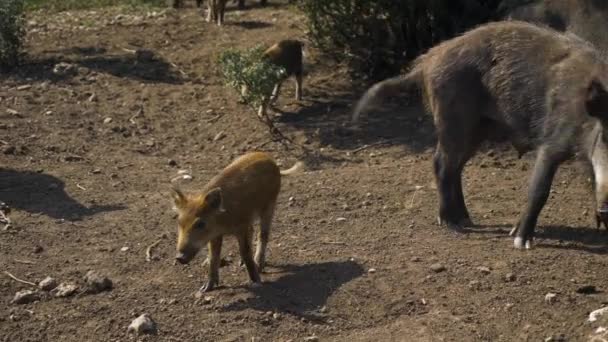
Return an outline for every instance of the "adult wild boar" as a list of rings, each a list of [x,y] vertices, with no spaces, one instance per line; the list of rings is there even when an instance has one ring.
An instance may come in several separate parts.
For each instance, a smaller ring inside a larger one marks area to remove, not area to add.
[[[377,83],[365,93],[356,106],[353,116],[354,122],[374,98],[416,87],[421,88],[429,111],[433,114],[438,140],[433,162],[439,198],[439,223],[452,229],[460,230],[471,222],[462,191],[461,174],[466,162],[471,158],[482,141],[504,132],[520,154],[533,150],[538,151],[529,186],[527,204],[512,232],[515,236],[515,248],[530,248],[539,214],[547,200],[554,175],[559,165],[576,152],[581,152],[591,163],[594,175],[598,213],[608,206],[608,95],[608,64],[590,43],[574,35],[560,33],[551,29],[517,21],[508,21],[486,24],[436,46],[417,59],[409,73]]]

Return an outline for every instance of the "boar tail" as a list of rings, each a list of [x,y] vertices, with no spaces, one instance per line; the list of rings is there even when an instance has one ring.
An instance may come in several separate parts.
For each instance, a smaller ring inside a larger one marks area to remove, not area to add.
[[[358,102],[352,116],[352,123],[356,123],[362,112],[370,105],[380,98],[381,98],[391,95],[396,95],[401,92],[418,86],[422,79],[422,68],[418,63],[409,73],[393,77],[377,83],[367,90]]]
[[[289,169],[280,171],[281,176],[288,176],[294,174],[298,172],[304,167],[304,163],[300,161],[298,161],[290,168]]]

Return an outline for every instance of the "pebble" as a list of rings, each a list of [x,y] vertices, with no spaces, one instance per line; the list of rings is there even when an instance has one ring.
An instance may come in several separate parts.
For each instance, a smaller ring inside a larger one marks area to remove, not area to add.
[[[67,297],[71,296],[77,292],[78,288],[75,284],[61,283],[53,290],[55,297]]]
[[[598,320],[598,318],[599,318],[604,315],[608,315],[608,307],[605,307],[594,311],[589,314],[589,318],[588,321],[590,322],[594,322]]]
[[[23,290],[16,293],[11,303],[18,304],[25,304],[30,303],[36,301],[40,299],[38,292],[29,290]]]
[[[171,166],[177,166],[177,162],[173,159],[169,159],[168,161],[168,165]]]
[[[446,270],[446,267],[443,265],[439,263],[435,263],[430,266],[430,268],[433,272],[438,273],[442,272]]]
[[[38,254],[42,252],[44,249],[40,246],[38,245],[33,248],[33,252],[34,254]]]
[[[138,335],[147,334],[157,334],[157,329],[156,324],[148,314],[143,314],[131,322],[128,328],[128,333],[134,333]]]
[[[336,220],[336,222],[345,222],[347,219],[343,217],[338,217]]]
[[[509,273],[505,275],[505,281],[508,282],[512,282],[516,280],[516,276],[513,273]]]
[[[304,338],[304,341],[307,342],[314,342],[319,341],[319,338],[317,336],[313,335],[314,336],[311,336]]]
[[[557,300],[557,294],[555,293],[547,293],[545,296],[545,302],[551,304],[556,302]]]
[[[46,277],[46,278],[41,281],[40,281],[38,285],[41,290],[46,291],[50,291],[56,288],[58,284],[57,283],[55,279],[51,277]]]
[[[377,270],[374,268],[370,268],[368,271],[368,273],[373,274],[374,272],[375,274]]]
[[[88,271],[84,278],[87,287],[86,292],[95,294],[101,292],[110,290],[113,288],[113,284],[111,280],[106,276],[94,271]]]
[[[108,124],[112,122],[114,120],[110,117],[106,117],[103,121],[104,124]]]
[[[125,246],[126,247],[122,247],[120,250],[121,252],[125,252],[129,250],[129,247]]]
[[[419,257],[412,257],[411,260],[413,262],[420,262],[421,260],[421,258]]]
[[[478,266],[477,270],[484,274],[490,274],[491,272],[490,268],[483,266],[479,267]]]

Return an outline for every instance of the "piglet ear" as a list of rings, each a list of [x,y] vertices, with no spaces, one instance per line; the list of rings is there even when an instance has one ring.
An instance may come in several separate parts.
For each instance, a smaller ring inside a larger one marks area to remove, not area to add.
[[[223,196],[221,188],[218,187],[213,189],[208,192],[205,196],[204,202],[207,207],[213,210],[217,210],[219,212],[225,212],[225,210],[223,206]]]
[[[171,190],[171,196],[173,200],[174,208],[177,209],[183,208],[183,207],[186,202],[186,198],[182,191],[178,188],[176,187],[172,187]]]
[[[604,120],[604,119],[608,119],[608,93],[602,84],[598,80],[593,80],[587,90],[586,107],[587,113],[591,116]]]

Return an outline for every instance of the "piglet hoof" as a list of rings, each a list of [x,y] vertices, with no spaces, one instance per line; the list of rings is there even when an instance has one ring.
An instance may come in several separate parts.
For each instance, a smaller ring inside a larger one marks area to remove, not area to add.
[[[215,287],[215,282],[211,281],[207,281],[199,290],[199,292],[204,293],[212,291]]]

